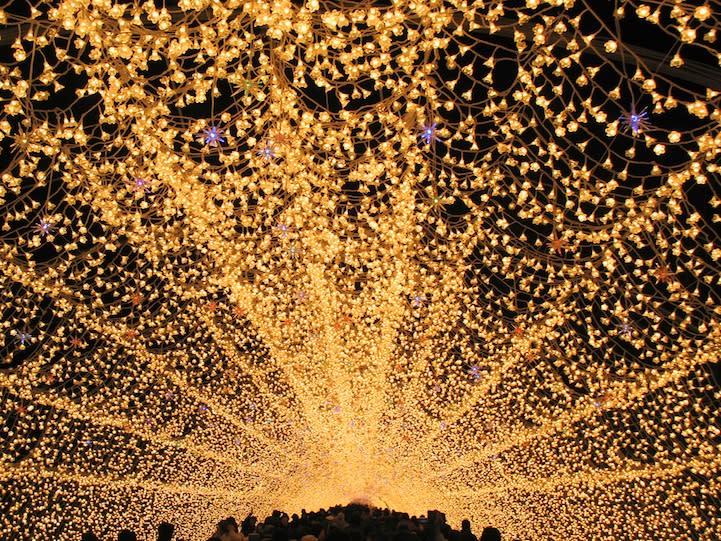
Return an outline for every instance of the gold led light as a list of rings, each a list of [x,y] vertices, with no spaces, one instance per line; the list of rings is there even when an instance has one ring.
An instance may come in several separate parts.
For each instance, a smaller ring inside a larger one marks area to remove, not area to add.
[[[721,309],[718,160],[721,147],[717,43],[719,2],[626,2],[622,5],[554,0],[518,2],[228,1],[130,2],[68,0],[27,5],[9,3],[0,13],[0,140],[3,169],[0,179],[0,383],[4,422],[0,434],[1,530],[8,539],[29,539],[28,531],[65,541],[90,528],[109,538],[123,526],[149,535],[160,520],[176,522],[180,537],[203,539],[220,517],[318,508],[359,499],[413,513],[442,508],[454,526],[469,517],[477,530],[492,522],[509,539],[716,539],[721,533],[718,511],[721,429],[718,369]]]

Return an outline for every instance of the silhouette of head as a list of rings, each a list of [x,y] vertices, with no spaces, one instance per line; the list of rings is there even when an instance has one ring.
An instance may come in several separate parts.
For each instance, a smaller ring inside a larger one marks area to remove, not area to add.
[[[126,529],[119,531],[117,540],[120,541],[137,541],[137,537],[135,533],[135,532]]]
[[[158,527],[158,535],[157,537],[158,541],[171,541],[174,534],[174,525],[170,523],[166,522],[161,522]]]
[[[497,528],[491,527],[485,527],[479,541],[501,541],[501,536],[500,532]]]

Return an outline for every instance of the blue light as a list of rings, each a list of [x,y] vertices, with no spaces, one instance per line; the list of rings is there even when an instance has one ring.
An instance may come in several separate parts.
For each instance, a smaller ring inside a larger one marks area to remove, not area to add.
[[[52,222],[42,219],[41,218],[35,226],[35,229],[43,236],[47,236],[53,232],[55,228]]]
[[[208,128],[204,128],[203,133],[204,143],[209,146],[214,147],[218,146],[219,144],[223,144],[227,141],[222,135],[224,130],[219,128],[215,126],[211,126]]]
[[[428,124],[424,124],[422,128],[421,138],[425,144],[429,145],[438,141],[440,141],[436,133],[437,127],[437,123],[434,123]]]
[[[651,126],[647,121],[649,117],[648,113],[645,110],[637,113],[635,109],[635,105],[632,104],[631,111],[622,115],[619,118],[625,130],[631,129],[633,136],[637,135],[642,131],[647,129]]]
[[[258,150],[257,154],[263,156],[266,160],[270,160],[276,156],[275,152],[271,145],[269,140],[267,140],[265,145],[262,149]]]

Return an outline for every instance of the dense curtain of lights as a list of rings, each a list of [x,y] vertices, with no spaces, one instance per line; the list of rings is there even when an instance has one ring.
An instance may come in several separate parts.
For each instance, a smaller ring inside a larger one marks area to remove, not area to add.
[[[721,132],[719,2],[654,0],[396,1],[183,0],[165,3],[63,0],[30,4],[13,2],[0,11],[0,271],[1,529],[3,538],[73,540],[88,527],[109,536],[123,526],[149,533],[160,520],[174,521],[182,535],[201,539],[221,516],[317,508],[358,499],[415,513],[438,507],[456,524],[467,516],[479,527],[493,523],[510,539],[717,539],[720,533],[721,424],[718,358],[721,344],[719,209]]]

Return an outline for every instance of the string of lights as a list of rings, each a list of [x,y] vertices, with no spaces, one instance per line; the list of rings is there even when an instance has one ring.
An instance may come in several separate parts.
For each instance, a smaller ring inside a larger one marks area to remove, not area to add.
[[[0,398],[0,528],[3,539],[77,539],[86,528],[108,536],[123,526],[149,534],[164,519],[177,525],[180,537],[203,538],[219,517],[311,509],[360,500],[414,513],[443,508],[452,523],[496,524],[508,539],[715,539],[719,538],[721,287],[719,227],[721,122],[717,1],[445,0],[297,0],[39,1],[7,3],[0,11]]]

